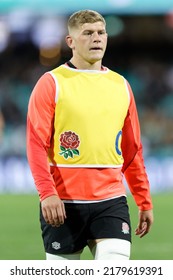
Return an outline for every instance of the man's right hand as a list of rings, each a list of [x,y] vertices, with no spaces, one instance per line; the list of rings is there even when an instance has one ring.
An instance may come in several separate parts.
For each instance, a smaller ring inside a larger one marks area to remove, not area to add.
[[[53,226],[59,227],[62,224],[64,224],[64,220],[66,219],[66,215],[64,203],[62,201],[58,196],[54,195],[44,199],[41,203],[41,207],[43,216],[46,222],[47,223],[52,225]]]

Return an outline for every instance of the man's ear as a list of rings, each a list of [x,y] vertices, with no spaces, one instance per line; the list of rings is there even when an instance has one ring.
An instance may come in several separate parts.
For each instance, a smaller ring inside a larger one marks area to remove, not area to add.
[[[69,48],[73,49],[74,48],[73,39],[70,35],[67,35],[65,38],[65,40]]]

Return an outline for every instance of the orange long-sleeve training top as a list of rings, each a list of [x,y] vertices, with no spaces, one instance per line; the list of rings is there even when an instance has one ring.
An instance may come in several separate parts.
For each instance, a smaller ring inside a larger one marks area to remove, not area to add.
[[[137,111],[133,94],[130,86],[126,80],[130,97],[130,101],[127,115],[125,119],[122,131],[122,141],[121,146],[124,162],[122,168],[86,168],[50,166],[47,155],[54,132],[54,119],[56,103],[57,87],[54,79],[48,71],[40,78],[34,88],[29,101],[27,121],[27,154],[28,160],[39,196],[41,201],[49,196],[58,194],[60,198],[66,201],[81,202],[88,202],[99,201],[127,194],[123,181],[124,175],[134,199],[140,210],[147,210],[152,209],[152,203],[149,183],[144,164],[142,152],[142,146],[140,136],[140,130]]]

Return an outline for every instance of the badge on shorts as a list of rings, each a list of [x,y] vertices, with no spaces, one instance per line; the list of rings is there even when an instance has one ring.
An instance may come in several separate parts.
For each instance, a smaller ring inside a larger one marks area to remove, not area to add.
[[[127,223],[123,222],[122,225],[122,232],[125,234],[129,234],[129,225]]]
[[[55,241],[55,242],[52,243],[52,248],[56,250],[60,249],[61,247],[60,243]]]

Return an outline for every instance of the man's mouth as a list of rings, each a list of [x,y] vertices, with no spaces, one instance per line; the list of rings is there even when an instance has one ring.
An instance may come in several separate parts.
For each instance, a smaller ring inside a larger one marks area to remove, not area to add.
[[[100,47],[92,47],[94,48],[90,48],[90,50],[97,50],[95,51],[100,50],[102,51],[102,48]]]

